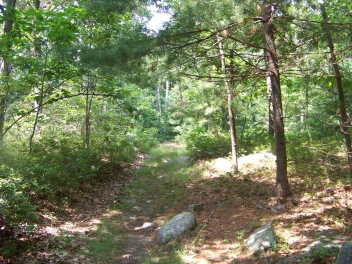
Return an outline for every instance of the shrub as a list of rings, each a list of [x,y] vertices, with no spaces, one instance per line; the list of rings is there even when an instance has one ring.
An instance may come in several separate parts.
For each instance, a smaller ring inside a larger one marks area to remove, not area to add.
[[[225,135],[221,133],[215,135],[211,135],[207,133],[204,127],[199,127],[192,130],[186,137],[187,149],[192,157],[196,159],[205,158],[211,158],[223,156],[227,156],[231,149],[231,142],[229,138],[229,135]]]
[[[149,128],[144,130],[136,133],[138,134],[135,136],[134,143],[139,152],[145,153],[151,149],[151,148],[156,146],[159,143],[158,138],[158,130],[155,128]]]
[[[67,138],[63,137],[56,137],[54,138],[43,139],[40,143],[36,144],[30,156],[23,160],[22,168],[23,172],[27,177],[36,179],[41,188],[41,192],[46,192],[46,195],[64,197],[72,197],[72,195],[79,187],[82,182],[93,178],[101,165],[101,158],[94,149],[86,149],[82,147],[82,143],[74,137]]]
[[[3,160],[1,160],[0,171],[0,250],[5,258],[10,257],[17,252],[17,244],[13,237],[13,228],[23,225],[31,225],[37,220],[36,208],[32,203],[30,197],[30,190],[32,187],[34,182],[26,180],[19,172],[5,164],[3,164]]]
[[[6,165],[2,164],[0,167],[0,206],[1,210],[0,215],[6,219],[6,225],[10,226],[14,226],[20,224],[32,222],[36,219],[35,206],[31,202],[29,198],[29,191],[33,185],[35,181],[30,181],[23,179],[25,178],[12,168],[11,168]]]

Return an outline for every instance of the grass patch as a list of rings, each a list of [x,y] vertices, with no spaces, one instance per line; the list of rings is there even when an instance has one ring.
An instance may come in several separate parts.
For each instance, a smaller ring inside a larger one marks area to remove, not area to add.
[[[188,162],[184,161],[180,162],[179,158],[186,157],[187,153],[184,147],[178,145],[168,144],[166,145],[161,145],[151,150],[149,156],[144,160],[143,167],[137,171],[135,180],[128,186],[129,191],[137,203],[143,201],[146,197],[153,198],[157,198],[160,207],[168,207],[180,203],[184,198],[184,193],[186,189],[186,184],[190,182]]]
[[[127,245],[127,238],[123,229],[117,226],[115,217],[103,220],[95,233],[94,237],[87,238],[86,243],[86,248],[85,253],[89,255],[97,264],[102,263],[116,263],[116,259],[120,256]]]
[[[142,264],[152,264],[156,263],[161,264],[171,264],[169,263],[176,264],[183,264],[185,263],[183,257],[185,254],[185,250],[181,244],[177,242],[174,242],[160,248],[158,250],[154,256],[150,256],[146,258],[142,261]]]
[[[190,182],[188,162],[178,160],[187,156],[184,146],[169,144],[164,144],[151,150],[149,155],[145,159],[142,167],[137,170],[135,178],[129,185],[124,188],[123,195],[117,198],[110,210],[117,210],[126,214],[133,212],[135,206],[142,206],[147,199],[153,199],[153,204],[148,206],[155,206],[161,212],[168,208],[172,208],[177,206],[185,200],[186,184]],[[92,257],[95,263],[116,263],[117,258],[121,256],[128,246],[128,239],[125,229],[117,227],[121,220],[121,216],[115,215],[102,221],[93,237],[87,238],[86,245],[86,254]],[[170,244],[158,249],[145,259],[143,263],[184,263],[181,257],[183,250],[178,242],[170,242]]]

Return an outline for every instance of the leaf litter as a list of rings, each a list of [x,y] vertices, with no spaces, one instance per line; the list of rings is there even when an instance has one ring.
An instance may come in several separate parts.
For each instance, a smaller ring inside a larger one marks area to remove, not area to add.
[[[172,189],[182,184],[171,182],[148,183],[137,190],[137,199],[125,190],[127,185],[135,180],[135,170],[141,166],[140,160],[130,168],[125,169],[85,190],[74,205],[64,210],[60,210],[54,217],[47,213],[53,209],[41,209],[42,221],[34,233],[21,235],[19,252],[9,263],[35,264],[40,263],[83,263],[92,264],[101,262],[84,253],[87,246],[84,238],[95,238],[97,230],[103,219],[111,218],[114,213],[121,219],[115,224],[125,230],[127,243],[118,255],[111,256],[111,263],[131,264],[138,263],[158,263],[170,254],[178,244],[182,245],[181,263],[191,264],[210,263],[243,263],[247,264],[264,263],[269,259],[273,264],[286,257],[301,252],[314,242],[318,233],[324,231],[351,240],[352,188],[348,185],[339,185],[327,187],[321,185],[313,189],[308,189],[303,179],[293,173],[290,176],[294,196],[284,200],[275,196],[274,167],[266,166],[258,171],[254,167],[246,168],[246,173],[235,176],[228,173],[214,172],[209,166],[209,162],[202,161],[192,164],[193,168],[189,173],[191,180],[184,184],[185,190],[180,200]],[[198,225],[197,229],[186,234],[177,241],[171,241],[168,246],[161,249],[155,242],[155,230],[166,220],[188,208],[191,204],[202,204],[204,209],[195,213]],[[244,240],[251,232],[269,221],[273,221],[279,246],[265,254],[251,255],[244,246]],[[110,203],[122,203],[121,199],[130,200],[133,205],[122,213],[109,209]],[[334,263],[334,258],[328,258],[320,263]],[[169,188],[169,192],[161,193],[156,191],[162,188]],[[283,205],[277,213],[271,209],[278,205]],[[184,157],[176,162],[189,162]],[[170,196],[173,202],[167,205],[164,200],[170,201]]]

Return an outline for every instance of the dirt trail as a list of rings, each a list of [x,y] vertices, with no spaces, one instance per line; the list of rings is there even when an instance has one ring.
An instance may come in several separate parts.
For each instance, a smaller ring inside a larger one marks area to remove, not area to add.
[[[117,263],[126,264],[133,264],[140,263],[143,258],[147,255],[149,249],[154,246],[155,240],[155,236],[154,232],[156,225],[153,221],[154,217],[150,213],[148,210],[139,210],[137,209],[135,214],[130,213],[122,218],[125,219],[124,225],[126,229],[128,242],[127,248],[124,250],[123,255],[119,257]],[[146,208],[149,204],[141,205],[140,209],[141,208]]]
[[[93,236],[96,231],[99,224],[105,219],[111,217],[111,212],[109,212],[109,205],[122,193],[124,188],[133,180],[135,169],[141,165],[141,159],[128,168],[118,168],[119,173],[114,172],[102,181],[93,183],[94,185],[84,187],[84,191],[77,196],[77,200],[71,207],[61,208],[51,204],[47,201],[43,201],[41,210],[39,212],[40,218],[40,222],[34,232],[20,234],[21,238],[20,240],[19,251],[9,262],[15,264],[49,264],[53,263],[82,264],[91,264],[95,262],[83,253],[85,247],[85,237]]]

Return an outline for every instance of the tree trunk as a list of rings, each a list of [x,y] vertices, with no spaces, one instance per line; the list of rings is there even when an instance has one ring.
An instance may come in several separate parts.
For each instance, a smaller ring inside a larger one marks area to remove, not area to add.
[[[217,38],[218,42],[221,61],[222,69],[222,75],[224,79],[227,92],[227,108],[228,112],[229,124],[231,140],[231,144],[232,164],[232,172],[237,173],[238,171],[237,153],[236,144],[236,128],[233,107],[232,109],[233,96],[232,92],[234,87],[233,80],[233,74],[230,73],[230,81],[226,81],[226,64],[224,51],[222,41],[222,39],[219,34],[217,34]],[[232,51],[231,60],[233,63],[233,53]],[[233,70],[233,65],[231,65],[231,73]]]
[[[170,85],[169,81],[166,81],[165,84],[165,90],[166,88],[165,95],[165,108],[167,112],[168,109],[168,105],[169,93]]]
[[[45,63],[43,71],[42,78],[40,82],[39,87],[37,85],[35,88],[35,92],[36,98],[34,101],[34,108],[35,118],[31,135],[30,134],[29,145],[29,153],[32,153],[33,147],[33,142],[35,134],[36,133],[37,133],[39,129],[38,126],[39,120],[39,116],[41,112],[43,102],[44,98],[44,88],[46,76],[46,71],[48,56],[47,58],[47,54],[45,58]]]
[[[323,29],[326,36],[329,48],[330,54],[330,59],[333,69],[335,77],[337,88],[339,99],[340,106],[341,124],[341,129],[344,135],[346,149],[348,158],[348,162],[350,171],[350,180],[352,184],[352,154],[351,139],[348,127],[352,125],[348,119],[347,111],[346,110],[344,93],[342,79],[335,52],[334,45],[329,29],[327,28],[328,18],[324,5],[320,4],[324,24],[323,25]]]
[[[161,81],[159,81],[156,89],[156,108],[159,115],[159,119],[161,116],[161,110],[162,112],[161,107],[161,90],[160,92],[162,84]]]
[[[274,111],[273,107],[272,88],[271,76],[269,74],[267,77],[267,83],[268,101],[268,134],[270,139],[273,139],[274,137],[274,115],[273,111]],[[265,49],[264,54],[265,58],[268,58],[269,56],[268,50],[267,52]],[[268,66],[268,61],[267,64]]]
[[[0,125],[0,141],[4,140],[3,139],[5,122],[5,117],[7,109],[7,99],[9,92],[9,80],[11,69],[11,65],[8,60],[8,58],[4,55],[0,64],[0,74],[1,78],[0,85]],[[2,9],[4,20],[4,28],[3,32],[5,36],[9,36],[11,38],[10,34],[12,30],[13,26],[13,22],[12,13],[16,6],[16,0],[6,0],[6,10]],[[7,53],[12,47],[12,41],[8,39],[5,49]]]
[[[304,78],[305,82],[305,87],[306,85],[305,94],[305,103],[302,110],[301,115],[301,119],[302,131],[307,131],[309,135],[309,132],[307,124],[307,120],[309,112],[309,77],[307,76]]]
[[[90,145],[90,141],[91,119],[91,114],[90,116],[91,111],[93,96],[92,94],[90,97],[89,92],[89,88],[87,88],[86,100],[85,113],[85,145],[86,149],[89,149]]]
[[[91,143],[91,112],[93,99],[94,95],[93,94],[95,90],[96,86],[96,81],[94,77],[91,77],[89,73],[87,74],[89,75],[83,75],[82,78],[82,82],[81,87],[85,94],[85,111],[84,122],[82,122],[82,135],[84,147],[89,150]]]
[[[272,89],[273,109],[274,119],[275,141],[277,162],[276,177],[277,196],[286,197],[291,194],[287,175],[287,165],[286,146],[284,126],[282,102],[281,96],[280,77],[276,52],[273,29],[274,15],[275,11],[274,6],[268,3],[264,2],[265,18],[264,16],[263,23],[265,32],[265,36],[267,53],[267,68],[271,83]]]
[[[29,145],[29,153],[32,153],[33,147],[33,142],[35,134],[36,133],[37,133],[39,129],[38,127],[39,117],[41,110],[43,100],[44,92],[44,84],[46,76],[45,77],[46,65],[43,71],[41,82],[39,86],[35,86],[34,91],[35,96],[33,109],[34,109],[35,118],[31,135],[30,134]],[[39,32],[34,32],[34,58],[40,58],[42,55],[42,50],[40,37],[37,36]],[[40,0],[34,0],[33,4],[36,10],[40,10]],[[45,65],[46,63],[47,57],[45,60]]]

